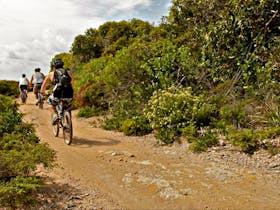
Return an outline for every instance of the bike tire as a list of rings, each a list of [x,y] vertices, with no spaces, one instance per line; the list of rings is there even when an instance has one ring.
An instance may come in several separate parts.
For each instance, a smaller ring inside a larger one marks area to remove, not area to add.
[[[27,95],[27,94],[24,90],[21,94],[21,99],[22,103],[26,103]]]
[[[38,105],[40,109],[43,109],[43,103],[44,105],[43,99],[40,93],[39,92],[38,101]]]
[[[53,124],[53,114],[51,117],[51,123],[53,135],[56,137],[59,135],[59,124],[57,123]]]
[[[43,109],[43,103],[41,102],[39,102],[39,108],[42,109]]]
[[[65,111],[64,114],[64,119],[63,136],[65,144],[70,145],[72,143],[73,135],[72,121],[71,114],[69,111]]]

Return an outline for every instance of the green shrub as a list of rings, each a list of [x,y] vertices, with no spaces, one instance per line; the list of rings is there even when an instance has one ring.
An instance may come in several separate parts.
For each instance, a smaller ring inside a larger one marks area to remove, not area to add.
[[[277,128],[264,128],[260,130],[246,129],[239,130],[235,129],[233,129],[229,130],[228,137],[229,140],[233,145],[238,146],[242,149],[245,153],[252,154],[258,149],[262,147],[272,153],[277,151],[273,149],[271,145],[269,147],[269,143],[268,143],[264,145],[263,144],[262,142],[267,139],[272,139],[280,135],[280,127],[275,127]]]
[[[280,110],[278,106],[273,110],[272,110],[270,114],[269,119],[268,119],[271,126],[275,127],[279,127],[280,125]]]
[[[121,128],[121,123],[119,119],[114,117],[112,118],[105,117],[104,124],[101,125],[102,128],[106,130],[119,130],[120,126]]]
[[[21,119],[21,115],[20,114],[9,111],[8,112],[0,113],[0,137],[3,136],[4,133],[8,133],[12,132],[15,128],[16,125],[20,123]]]
[[[94,116],[98,116],[101,112],[102,111],[101,108],[96,107],[92,106],[93,107],[86,106],[84,107],[83,107],[80,109],[78,113],[78,117],[83,117],[88,118]]]
[[[196,138],[198,135],[197,128],[193,125],[188,125],[190,126],[183,127],[181,130],[182,136],[187,138],[188,143],[189,142],[192,142],[196,140]]]
[[[237,127],[244,127],[248,126],[248,113],[245,108],[246,102],[239,102],[235,105],[227,105],[221,108],[220,111],[220,116],[222,120],[228,124],[231,124],[236,126]]]
[[[173,86],[166,90],[155,92],[148,103],[147,107],[145,110],[145,116],[149,121],[153,129],[157,131],[157,137],[158,137],[165,142],[173,142],[177,135],[178,137],[181,133],[182,128],[187,127],[190,125],[195,125],[196,127],[208,125],[211,123],[211,115],[214,109],[214,106],[206,102],[203,96],[193,96],[190,88],[176,88]],[[171,138],[169,139],[163,139],[165,138]]]
[[[19,96],[19,93],[18,82],[16,81],[0,80],[0,94],[7,96],[10,96],[15,97]]]
[[[264,147],[269,153],[270,154],[273,156],[280,153],[280,149],[279,146],[273,145],[272,143],[268,142],[266,143],[265,143]]]
[[[239,146],[245,153],[252,154],[260,147],[260,141],[261,139],[259,134],[261,133],[259,132],[255,132],[251,129],[241,129],[243,130],[233,132],[229,134],[229,139],[232,144],[236,146]]]
[[[148,121],[143,117],[141,116],[136,116],[131,119],[127,119],[122,122],[121,131],[124,132],[125,135],[134,135],[139,136],[147,134],[151,132],[151,126],[150,126]]]
[[[21,207],[25,207],[32,206],[32,204],[36,203],[35,197],[34,194],[39,190],[43,183],[41,179],[36,177],[26,177],[18,176],[16,177],[11,179],[7,181],[0,181],[0,205],[3,207],[9,207],[13,209]]]
[[[170,144],[172,143],[179,137],[178,130],[177,130],[173,128],[167,127],[163,129],[158,129],[160,130],[156,131],[155,136],[158,140],[159,139],[166,144]]]
[[[11,99],[13,98],[5,96],[0,93],[0,111],[1,111],[0,113],[7,112],[8,110],[15,111],[17,110],[17,106],[19,106]]]
[[[204,133],[200,133],[197,137],[193,139],[192,144],[190,147],[191,150],[195,152],[200,152],[205,151],[210,147],[214,146],[218,144],[218,138],[216,132],[214,132],[209,129],[207,129]]]
[[[17,107],[11,99],[0,95],[0,110],[1,108],[0,117],[0,202],[1,206],[5,206],[13,208],[22,206],[27,204],[32,204],[33,200],[33,193],[37,191],[42,184],[42,181],[37,178],[29,177],[31,173],[35,171],[37,166],[41,164],[45,167],[54,167],[55,151],[49,148],[46,143],[39,143],[39,138],[35,135],[34,128],[29,124],[23,123],[21,119],[22,115],[18,112]]]

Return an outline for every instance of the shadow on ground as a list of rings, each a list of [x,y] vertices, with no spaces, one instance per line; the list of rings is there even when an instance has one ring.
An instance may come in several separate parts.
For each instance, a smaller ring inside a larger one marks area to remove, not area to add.
[[[102,146],[111,146],[116,145],[120,143],[120,141],[113,139],[103,138],[105,139],[89,139],[77,137],[75,136],[71,145],[81,147],[83,148],[84,147]]]

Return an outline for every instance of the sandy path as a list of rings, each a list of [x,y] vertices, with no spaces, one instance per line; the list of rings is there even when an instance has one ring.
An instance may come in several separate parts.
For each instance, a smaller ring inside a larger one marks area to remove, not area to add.
[[[98,189],[105,197],[102,204],[104,209],[114,209],[118,208],[129,209],[200,209],[204,208],[217,209],[275,209],[280,208],[280,182],[278,177],[263,173],[252,168],[243,168],[222,163],[203,161],[196,155],[184,150],[183,146],[171,147],[161,147],[153,145],[155,141],[152,136],[140,137],[126,137],[122,133],[107,131],[92,127],[87,120],[76,118],[74,111],[73,114],[74,138],[72,145],[68,146],[64,144],[61,134],[56,139],[52,134],[50,123],[50,113],[46,107],[42,110],[35,106],[31,93],[29,93],[28,103],[19,107],[25,115],[23,119],[34,124],[38,135],[43,142],[48,142],[50,146],[57,151],[58,165],[52,173],[57,180],[72,181],[74,185],[79,186],[83,189]]]

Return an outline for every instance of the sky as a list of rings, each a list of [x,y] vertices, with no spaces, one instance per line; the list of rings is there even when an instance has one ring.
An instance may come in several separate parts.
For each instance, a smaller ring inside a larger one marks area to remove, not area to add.
[[[49,71],[50,61],[56,54],[69,51],[76,35],[83,34],[88,28],[97,28],[105,22],[110,21],[130,20],[133,18],[144,20],[156,25],[161,21],[162,16],[167,16],[171,5],[171,0],[77,0],[0,0],[0,80],[14,80],[18,81],[23,73],[29,78],[37,67],[41,68],[42,73],[47,74]]]

